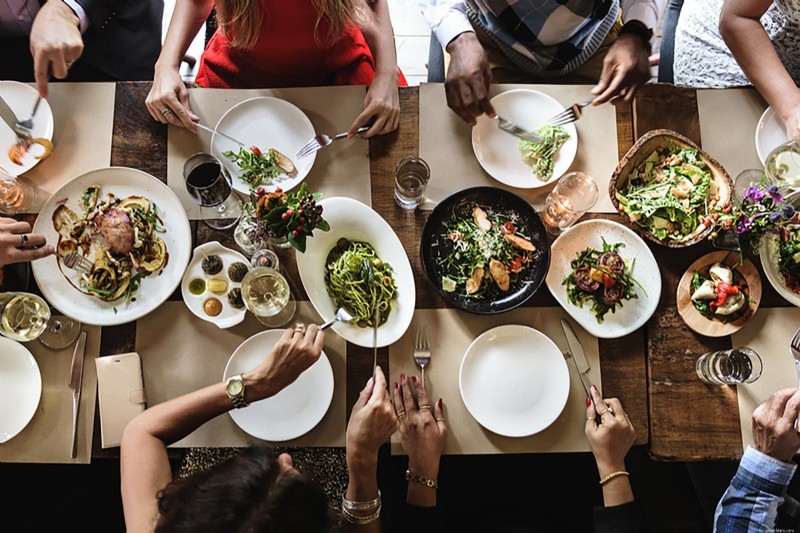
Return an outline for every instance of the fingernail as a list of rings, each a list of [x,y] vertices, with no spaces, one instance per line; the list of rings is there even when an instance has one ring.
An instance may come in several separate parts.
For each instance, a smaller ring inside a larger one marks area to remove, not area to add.
[[[441,410],[442,406],[442,399],[440,398],[437,403],[437,405]]]
[[[415,384],[417,381],[417,380],[416,376],[412,376],[412,380]]]
[[[586,399],[586,407],[588,408],[591,404],[591,400],[588,396]]]
[[[397,389],[398,389],[399,386],[397,382],[394,382],[394,388]]]
[[[401,373],[401,381],[405,381],[406,379],[406,375],[403,373]]]
[[[592,384],[590,388],[592,392],[596,392],[597,390],[595,386],[593,385]]]
[[[370,377],[367,383],[368,386],[373,384],[373,379],[374,378]]]

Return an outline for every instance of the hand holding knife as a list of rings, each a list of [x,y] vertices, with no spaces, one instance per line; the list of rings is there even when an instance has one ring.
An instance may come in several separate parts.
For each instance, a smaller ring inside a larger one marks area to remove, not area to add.
[[[587,397],[592,398],[590,381],[588,377],[590,366],[586,357],[585,352],[572,327],[567,320],[561,318],[561,322],[569,348],[566,354],[572,360],[576,367],[585,391]]]

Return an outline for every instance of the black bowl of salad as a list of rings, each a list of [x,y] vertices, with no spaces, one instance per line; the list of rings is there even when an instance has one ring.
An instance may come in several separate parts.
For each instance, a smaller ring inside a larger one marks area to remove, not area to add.
[[[623,157],[612,175],[609,186],[610,199],[627,224],[639,232],[647,239],[667,247],[678,248],[689,246],[708,238],[713,231],[715,216],[731,211],[733,184],[731,178],[722,166],[689,139],[671,130],[654,130],[643,135]]]
[[[438,294],[452,306],[477,314],[494,314],[508,311],[524,303],[539,289],[548,271],[550,259],[550,243],[543,223],[533,207],[516,194],[494,187],[476,187],[459,191],[439,203],[429,216],[423,229],[420,247],[420,255],[425,273]]]

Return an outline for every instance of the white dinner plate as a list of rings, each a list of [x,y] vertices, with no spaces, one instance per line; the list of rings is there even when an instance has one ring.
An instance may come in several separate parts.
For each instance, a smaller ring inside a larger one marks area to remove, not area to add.
[[[0,120],[0,169],[12,176],[18,176],[28,171],[40,162],[35,156],[43,153],[43,148],[39,145],[32,145],[31,149],[22,159],[22,165],[13,164],[9,157],[9,150],[17,141],[16,135],[4,122]],[[29,117],[38,96],[37,90],[30,85],[13,81],[0,81],[0,96],[8,105],[20,121]],[[32,138],[44,138],[52,142],[54,122],[52,111],[48,102],[43,99],[37,109],[36,113],[33,117]]]
[[[459,376],[459,385],[462,398],[469,412],[485,428],[495,433],[510,437],[523,437],[535,434],[547,428],[560,416],[569,395],[570,383],[569,371],[563,355],[557,346],[546,335],[530,327],[518,325],[503,325],[489,330],[477,337],[468,348],[462,360]]]
[[[789,302],[794,305],[800,307],[800,295],[788,288],[778,266],[779,256],[779,243],[777,235],[770,234],[766,234],[761,238],[760,258],[763,269],[769,282],[776,291]]]
[[[217,124],[216,129],[244,143],[247,149],[254,145],[263,151],[269,148],[275,148],[290,159],[296,167],[296,171],[290,176],[283,175],[271,186],[261,185],[269,193],[279,187],[284,191],[288,191],[301,183],[311,170],[316,157],[316,152],[301,159],[296,158],[297,153],[316,133],[310,120],[299,108],[287,101],[272,97],[256,97],[235,105],[224,114]],[[248,195],[250,191],[247,182],[240,178],[242,170],[222,153],[228,150],[238,151],[239,147],[235,142],[215,133],[211,140],[211,153],[220,160],[232,178],[232,185],[235,190]]]
[[[40,401],[42,389],[42,381],[39,368],[34,358],[28,349],[18,342],[4,337],[0,337],[0,443],[5,443],[24,429],[34,416]]]
[[[500,182],[513,187],[529,189],[542,187],[557,180],[568,170],[576,155],[578,143],[577,131],[574,124],[568,124],[563,127],[570,137],[561,148],[555,158],[553,176],[547,181],[543,181],[534,175],[531,166],[522,161],[522,155],[518,147],[519,138],[498,128],[497,122],[485,115],[477,117],[477,124],[472,130],[472,145],[476,158],[487,173]],[[564,106],[550,96],[540,92],[528,89],[515,89],[495,95],[491,102],[497,114],[527,130],[534,131],[552,117],[564,110]]]
[[[763,166],[767,157],[776,147],[788,141],[784,124],[771,107],[768,107],[762,115],[758,123],[755,134],[756,149],[760,160]]]
[[[81,197],[86,188],[92,185],[101,185],[101,198],[110,192],[121,199],[132,195],[144,196],[156,205],[166,231],[158,236],[166,243],[168,259],[163,270],[143,279],[131,302],[125,303],[123,298],[110,303],[83,293],[70,284],[66,276],[74,285],[79,285],[80,272],[65,267],[59,268],[60,259],[55,255],[32,262],[32,270],[36,281],[47,301],[65,315],[87,324],[103,326],[127,323],[140,318],[160,306],[179,286],[191,254],[192,237],[186,213],[175,193],[160,180],[142,171],[125,167],[109,167],[88,172],[66,183],[47,200],[36,220],[33,231],[44,235],[49,243],[57,244],[58,234],[53,226],[52,217],[56,208],[64,202],[74,213],[81,214]]]
[[[319,359],[291,384],[274,396],[255,402],[244,408],[229,411],[230,416],[239,427],[252,436],[266,441],[279,442],[300,437],[315,427],[325,415],[333,398],[334,378],[331,365],[324,351]],[[285,330],[268,330],[257,334],[245,340],[232,354],[225,368],[223,379],[251,370],[263,362],[265,357],[282,336]]]
[[[308,239],[306,252],[298,257],[298,269],[303,286],[310,300],[324,321],[334,317],[336,309],[327,291],[324,280],[327,256],[341,238],[370,243],[380,259],[392,266],[397,289],[397,299],[386,322],[378,328],[377,344],[380,348],[394,343],[405,333],[412,319],[416,300],[415,282],[408,257],[402,244],[390,225],[376,212],[361,202],[346,197],[332,197],[319,201],[323,209],[322,217],[331,225],[328,232],[315,231],[313,237]],[[348,341],[363,347],[373,347],[373,329],[336,321],[332,327],[338,334]]]
[[[246,307],[237,309],[229,304],[227,295],[234,288],[241,288],[241,282],[233,282],[228,275],[228,269],[233,263],[242,262],[249,267],[249,261],[243,255],[236,251],[225,247],[215,240],[196,247],[182,279],[181,286],[182,297],[186,305],[195,316],[212,323],[223,329],[228,328],[243,322],[246,312]],[[225,292],[220,294],[214,293],[207,289],[202,295],[196,295],[190,292],[189,287],[190,282],[196,278],[200,278],[207,282],[212,279],[224,279],[227,283],[227,288]],[[212,275],[206,274],[201,267],[204,258],[213,255],[219,256],[223,264],[223,268],[219,273]],[[204,310],[204,303],[210,298],[217,298],[222,304],[222,310],[218,316],[210,316]]]
[[[661,290],[661,280],[659,267],[651,251],[644,241],[633,231],[618,223],[606,220],[590,220],[575,225],[559,236],[552,244],[551,257],[560,259],[551,261],[546,281],[549,290],[563,308],[587,331],[598,338],[616,338],[629,334],[645,324],[653,314],[659,302]],[[637,299],[623,300],[622,306],[604,316],[604,322],[600,324],[591,309],[591,302],[585,302],[582,308],[569,301],[563,281],[573,271],[570,264],[584,249],[591,248],[602,250],[602,238],[609,244],[620,242],[624,244],[618,251],[628,265],[630,261],[635,259],[632,275],[644,288],[636,286]]]

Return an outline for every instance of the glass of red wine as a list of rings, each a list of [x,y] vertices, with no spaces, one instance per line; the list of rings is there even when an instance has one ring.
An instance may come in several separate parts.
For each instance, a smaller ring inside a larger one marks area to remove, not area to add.
[[[218,159],[211,154],[203,153],[196,153],[187,159],[183,171],[186,189],[193,201],[200,206],[203,221],[211,228],[221,230],[233,227],[238,221],[242,212],[241,202],[236,194],[232,192],[230,181],[224,173],[222,165]]]

